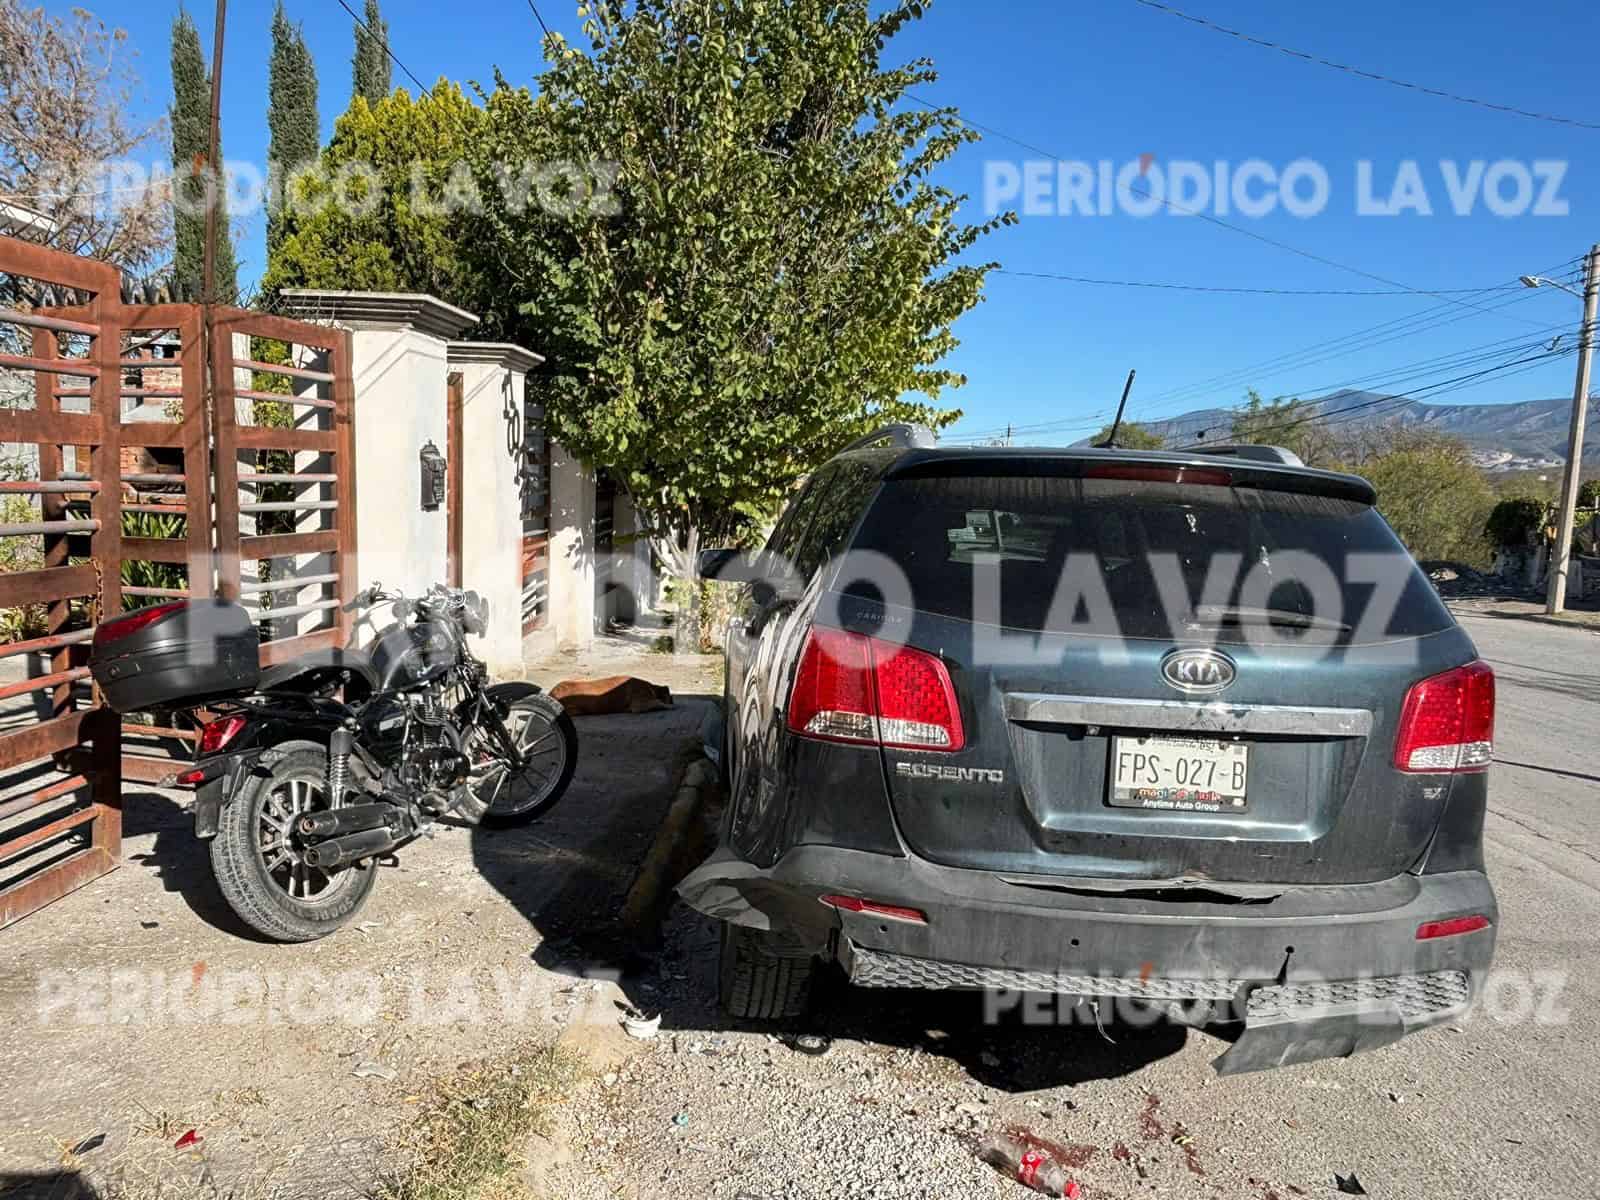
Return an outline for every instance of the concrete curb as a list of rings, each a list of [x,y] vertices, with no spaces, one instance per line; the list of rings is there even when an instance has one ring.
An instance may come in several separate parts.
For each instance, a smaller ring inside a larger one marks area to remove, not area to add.
[[[702,815],[707,803],[719,787],[717,769],[708,759],[700,758],[689,764],[680,780],[674,799],[651,847],[643,859],[625,900],[619,922],[623,931],[640,941],[653,937],[671,901],[671,890],[683,875],[679,868],[688,854],[703,838]]]

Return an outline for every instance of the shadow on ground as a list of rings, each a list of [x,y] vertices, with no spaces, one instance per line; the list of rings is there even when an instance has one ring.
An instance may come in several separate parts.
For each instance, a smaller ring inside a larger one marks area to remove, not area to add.
[[[637,869],[653,843],[685,767],[700,754],[700,727],[713,702],[708,695],[678,695],[671,710],[575,718],[579,749],[578,767],[568,793],[547,816],[526,827],[472,831],[472,860],[485,879],[517,908],[540,935],[534,958],[541,966],[566,974],[615,973],[629,962],[632,946],[617,922]]]
[[[16,1173],[0,1172],[0,1200],[97,1200],[98,1192],[78,1171],[61,1170],[36,1173]]]

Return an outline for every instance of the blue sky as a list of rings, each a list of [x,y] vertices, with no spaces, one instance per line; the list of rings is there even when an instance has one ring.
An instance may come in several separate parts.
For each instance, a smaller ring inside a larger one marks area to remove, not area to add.
[[[1487,288],[1576,259],[1600,236],[1600,130],[1531,120],[1375,83],[1226,37],[1133,1],[939,0],[890,47],[894,58],[933,57],[942,77],[921,95],[1054,157],[1088,162],[1262,160],[1279,169],[1303,157],[1322,163],[1330,182],[1327,203],[1316,216],[1223,217],[1230,224],[1303,251],[1304,256],[1193,216],[1072,215],[1033,215],[991,237],[981,251],[1008,270],[1215,287],[1354,290]],[[1247,385],[1269,394],[1317,394],[1356,379],[1373,390],[1401,391],[1521,357],[1546,331],[1577,326],[1578,301],[1552,289],[1457,296],[1264,296],[1107,287],[996,273],[984,304],[961,321],[953,366],[969,375],[969,386],[946,397],[966,413],[955,434],[1044,425],[1036,440],[1069,441],[1088,433],[1115,401],[1129,367],[1139,371],[1129,413],[1134,420],[1238,402]],[[1518,6],[1474,0],[1441,7],[1352,0],[1338,6],[1287,5],[1256,0],[1177,0],[1177,8],[1271,41],[1450,92],[1600,125],[1591,54],[1600,21],[1593,4],[1556,0]],[[488,80],[497,64],[512,81],[529,80],[538,68],[537,26],[525,0],[477,0],[443,9],[433,0],[383,0],[394,53],[422,79]],[[229,7],[223,129],[226,156],[264,161],[269,0],[233,0]],[[1568,216],[1494,216],[1480,194],[1469,216],[1453,214],[1440,164],[1566,162],[1558,194]],[[352,22],[334,0],[287,0],[318,63],[325,135],[349,99]],[[178,6],[168,0],[122,1],[97,14],[133,30],[150,113],[169,103],[167,27]],[[1521,400],[1570,394],[1572,358],[1562,356],[1438,396],[1449,403]],[[1414,160],[1435,215],[1358,216],[1357,162],[1372,163],[1372,196],[1387,198],[1403,160]],[[981,219],[985,174],[1041,155],[989,135],[948,169],[944,182],[972,194],[972,219]],[[571,38],[579,34],[571,0],[539,0],[545,21]],[[261,219],[240,248],[244,277],[260,273]],[[1302,348],[1412,317],[1362,339],[1295,356]],[[190,4],[209,53],[212,4]],[[1483,354],[1457,368],[1445,360],[1479,346]],[[1438,359],[1432,374],[1411,375],[1405,364]]]

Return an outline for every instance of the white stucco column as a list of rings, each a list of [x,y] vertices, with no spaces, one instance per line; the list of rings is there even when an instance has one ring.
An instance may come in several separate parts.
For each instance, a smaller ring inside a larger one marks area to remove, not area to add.
[[[513,677],[521,672],[523,648],[521,622],[522,578],[521,474],[525,457],[523,419],[526,374],[544,360],[540,355],[513,344],[456,342],[447,346],[448,370],[461,373],[463,388],[462,441],[463,497],[462,548],[462,585],[483,595],[489,601],[490,628],[475,650],[497,678]]]
[[[550,441],[550,467],[549,621],[559,648],[583,647],[593,641],[596,617],[595,578],[595,479],[593,470],[572,455],[561,444]]]
[[[350,329],[354,402],[358,587],[379,581],[412,597],[447,579],[447,505],[426,512],[422,506],[420,452],[429,440],[444,454],[447,448],[447,343],[478,321],[474,315],[429,295],[286,289],[281,301],[285,314]]]

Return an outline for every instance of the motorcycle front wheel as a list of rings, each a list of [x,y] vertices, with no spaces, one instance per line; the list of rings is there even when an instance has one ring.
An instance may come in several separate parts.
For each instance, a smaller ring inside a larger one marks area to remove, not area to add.
[[[327,808],[325,783],[327,748],[312,742],[294,741],[266,751],[234,795],[226,799],[211,850],[212,869],[223,896],[234,912],[255,931],[278,942],[304,942],[324,937],[347,923],[366,902],[377,879],[376,862],[323,869],[304,863],[291,827],[298,816]]]
[[[523,760],[519,769],[510,759],[497,738],[481,726],[472,728],[468,743],[472,770],[456,813],[471,823],[504,827],[527,823],[544,815],[562,798],[571,781],[577,765],[577,736],[573,722],[561,704],[530,683],[505,682],[484,689],[489,700],[499,706],[506,729]]]

